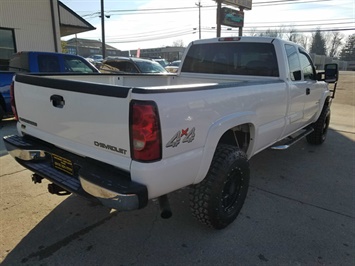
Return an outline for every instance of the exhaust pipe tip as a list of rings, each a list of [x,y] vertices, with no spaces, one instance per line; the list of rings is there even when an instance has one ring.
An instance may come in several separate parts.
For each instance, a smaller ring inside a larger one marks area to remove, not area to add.
[[[166,219],[168,219],[172,217],[172,213],[171,210],[165,210],[161,211],[161,218]]]
[[[165,219],[169,219],[172,215],[172,211],[171,210],[169,201],[167,195],[163,195],[158,198],[158,199],[161,212],[161,218]]]

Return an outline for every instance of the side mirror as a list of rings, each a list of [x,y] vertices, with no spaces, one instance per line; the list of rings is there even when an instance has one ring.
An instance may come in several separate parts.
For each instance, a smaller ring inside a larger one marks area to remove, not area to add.
[[[292,73],[295,81],[298,81],[302,79],[302,73],[299,69],[298,71],[295,71]]]
[[[325,82],[330,83],[336,83],[338,81],[339,73],[338,64],[334,64],[336,63],[332,64],[326,64],[324,70],[326,71],[324,72],[325,78]]]

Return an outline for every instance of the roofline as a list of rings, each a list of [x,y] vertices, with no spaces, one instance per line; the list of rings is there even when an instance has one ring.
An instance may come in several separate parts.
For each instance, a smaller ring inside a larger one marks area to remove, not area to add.
[[[71,9],[64,4],[60,1],[58,1],[58,10],[60,5],[62,7],[65,9],[74,16],[82,22],[90,29],[87,30],[95,30],[96,28],[80,16]],[[64,25],[66,24],[61,24]],[[70,25],[65,25],[68,26]],[[75,26],[78,27],[80,26]],[[83,28],[82,26],[81,28]]]

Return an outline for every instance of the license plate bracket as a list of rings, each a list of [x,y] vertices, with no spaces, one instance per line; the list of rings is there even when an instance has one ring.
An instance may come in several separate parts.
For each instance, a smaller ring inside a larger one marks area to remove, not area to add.
[[[56,169],[61,171],[72,176],[74,175],[74,170],[73,163],[72,161],[68,159],[63,157],[56,154],[52,154],[52,166]]]

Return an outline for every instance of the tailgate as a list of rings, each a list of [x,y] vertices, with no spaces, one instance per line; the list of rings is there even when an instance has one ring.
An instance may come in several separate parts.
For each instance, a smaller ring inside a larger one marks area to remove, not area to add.
[[[129,101],[130,88],[101,84],[27,75],[17,75],[15,79],[15,100],[19,119],[21,126],[20,131],[82,156],[90,157],[119,167],[128,171],[130,164],[129,119]]]

